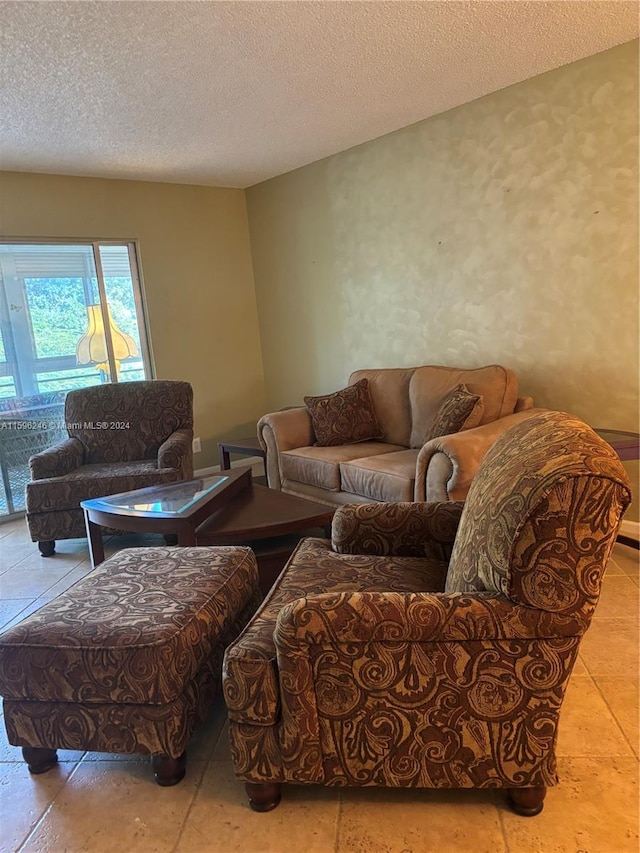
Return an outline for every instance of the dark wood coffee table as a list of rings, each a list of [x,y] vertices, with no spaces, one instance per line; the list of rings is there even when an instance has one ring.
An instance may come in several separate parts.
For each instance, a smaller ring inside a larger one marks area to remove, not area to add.
[[[322,504],[283,493],[252,482],[251,468],[237,468],[211,477],[161,486],[156,486],[82,502],[92,563],[94,567],[104,560],[102,528],[148,533],[175,534],[179,545],[250,545],[256,553],[260,570],[260,583],[263,593],[269,589],[275,576],[303,535],[329,535],[334,508]]]
[[[211,515],[196,531],[197,545],[249,545],[256,555],[259,569],[261,591],[266,594],[301,538],[305,536],[321,536],[330,537],[331,523],[335,508],[278,491],[252,482],[249,487],[238,494],[224,506]]]
[[[139,533],[158,533],[177,537],[177,545],[196,545],[196,530],[209,516],[241,491],[248,489],[251,483],[251,468],[239,468],[219,475],[148,487],[80,502],[84,512],[91,559],[94,568],[104,560],[102,528]]]

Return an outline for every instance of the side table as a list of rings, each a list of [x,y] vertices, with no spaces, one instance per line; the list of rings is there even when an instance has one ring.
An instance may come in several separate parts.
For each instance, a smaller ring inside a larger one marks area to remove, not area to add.
[[[636,460],[640,458],[640,434],[632,432],[608,429],[598,429],[594,428],[595,432],[614,449],[622,461]],[[618,535],[617,540],[623,544],[637,549],[640,548],[640,541],[625,535]]]
[[[248,456],[256,456],[263,459],[265,478],[267,477],[266,456],[266,452],[263,450],[257,437],[249,437],[234,439],[218,443],[219,458],[219,462],[221,470],[227,470],[231,468],[230,453]]]
[[[640,434],[631,432],[607,429],[598,429],[594,428],[594,431],[605,441],[612,446],[622,461],[629,460],[640,459]]]

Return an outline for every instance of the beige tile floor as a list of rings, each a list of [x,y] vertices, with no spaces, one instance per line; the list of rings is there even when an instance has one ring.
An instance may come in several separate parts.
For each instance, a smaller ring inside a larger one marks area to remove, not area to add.
[[[270,814],[258,815],[248,809],[242,785],[235,780],[229,757],[224,706],[220,701],[190,747],[187,777],[176,787],[161,789],[154,783],[147,758],[59,751],[60,765],[45,775],[31,777],[21,759],[20,750],[7,744],[3,724],[0,728],[0,850],[48,853],[80,853],[84,851],[123,853],[380,853],[616,853],[638,853],[638,551],[617,544],[604,581],[603,594],[592,625],[582,645],[580,658],[568,689],[562,715],[558,747],[560,784],[548,792],[544,812],[534,819],[519,818],[509,811],[499,791],[408,791],[381,789],[338,789],[286,786],[281,805]],[[59,542],[57,556],[44,560],[28,539],[22,520],[0,525],[0,628],[36,609],[90,570],[84,540]],[[111,544],[112,549],[141,542],[133,538]]]

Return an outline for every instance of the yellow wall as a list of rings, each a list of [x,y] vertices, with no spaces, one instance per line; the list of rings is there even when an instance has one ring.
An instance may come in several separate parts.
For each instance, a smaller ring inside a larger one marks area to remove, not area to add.
[[[323,393],[340,387],[355,368],[433,363],[475,366],[497,361],[516,370],[522,393],[533,394],[538,405],[572,411],[594,425],[637,430],[638,418],[638,42],[633,42],[511,87],[376,140],[248,189],[249,220],[268,404],[272,408],[298,403],[305,393]]]
[[[203,452],[195,457],[196,468],[217,464],[217,438],[233,434],[237,436],[255,430],[255,421],[266,410],[258,324],[248,238],[245,196],[243,190],[0,172],[0,233],[4,237],[137,239],[139,245],[156,378],[190,380],[194,389],[195,432],[202,438]]]

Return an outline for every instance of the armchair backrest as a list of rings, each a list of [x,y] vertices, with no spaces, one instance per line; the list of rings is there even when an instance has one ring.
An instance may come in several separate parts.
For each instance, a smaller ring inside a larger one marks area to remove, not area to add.
[[[68,392],[65,403],[65,420],[69,436],[78,438],[85,447],[85,463],[118,462],[151,459],[155,457],[161,444],[177,429],[193,429],[193,392],[190,383],[182,381],[152,380],[100,385]]]
[[[630,482],[614,450],[589,427],[573,415],[545,410],[507,431],[487,453],[472,483],[460,521],[447,576],[446,592],[492,591],[502,593],[516,603],[552,612],[586,629],[598,599],[602,576],[624,512],[631,501]]]

